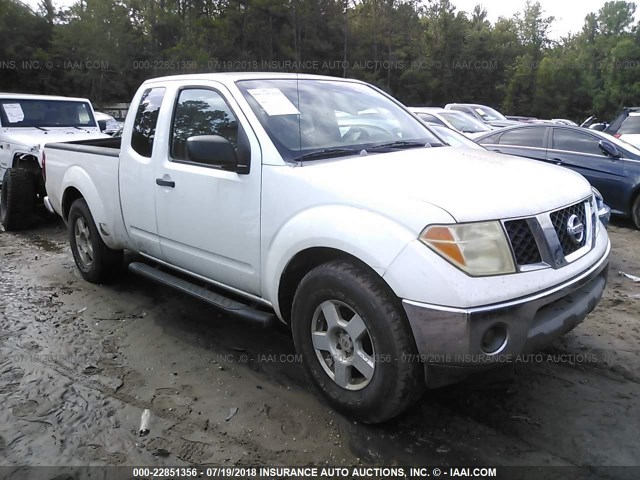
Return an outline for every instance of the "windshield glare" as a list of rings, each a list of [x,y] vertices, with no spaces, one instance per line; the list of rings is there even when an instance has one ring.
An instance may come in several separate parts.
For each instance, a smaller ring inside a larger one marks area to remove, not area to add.
[[[90,127],[96,127],[95,119],[92,114],[90,105],[86,102],[30,99],[3,99],[0,103],[0,118],[4,127]]]
[[[629,115],[623,122],[620,127],[617,133],[622,134],[636,134],[640,133],[640,115]]]
[[[354,82],[342,81],[302,79],[239,81],[237,85],[285,161],[292,161],[302,156],[328,149],[351,149],[356,153],[371,146],[396,142],[419,142],[423,144],[439,143],[438,139],[416,118],[390,99],[369,86]],[[332,154],[328,152],[326,158]]]
[[[508,120],[502,114],[490,107],[486,106],[481,106],[473,108],[485,121]]]
[[[489,131],[488,127],[469,115],[461,112],[447,111],[440,114],[458,130],[467,133],[473,133]]]

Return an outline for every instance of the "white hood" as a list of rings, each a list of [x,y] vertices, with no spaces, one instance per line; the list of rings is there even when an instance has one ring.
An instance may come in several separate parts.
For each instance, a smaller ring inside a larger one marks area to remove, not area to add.
[[[65,142],[98,138],[108,138],[108,135],[103,134],[96,128],[89,128],[81,130],[74,128],[68,128],[47,128],[46,131],[35,128],[5,129],[1,135],[4,143],[21,145],[22,149],[28,151],[33,147],[38,146],[40,151],[46,143]]]
[[[591,194],[590,184],[580,175],[570,170],[541,162],[487,151],[446,147],[403,150],[387,154],[372,154],[365,156],[337,159],[320,163],[312,162],[301,167],[298,173],[304,177],[309,177],[309,184],[333,191],[342,196],[349,195],[356,201],[365,201],[367,197],[378,201],[385,200],[396,204],[404,198],[409,206],[416,201],[427,202],[446,211],[459,222],[501,219],[532,215],[562,207],[585,198]]]

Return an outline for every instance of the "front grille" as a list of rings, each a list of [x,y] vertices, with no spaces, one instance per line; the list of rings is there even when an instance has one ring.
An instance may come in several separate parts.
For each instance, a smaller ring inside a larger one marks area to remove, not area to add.
[[[518,265],[527,265],[536,264],[542,262],[541,256],[533,234],[526,220],[522,219],[503,222],[508,235],[516,261]]]
[[[587,231],[587,227],[585,207],[584,201],[551,213],[550,218],[564,253],[565,257],[573,253],[586,245]],[[568,231],[568,221],[575,215],[579,221],[583,226],[583,232],[581,238],[578,239]]]

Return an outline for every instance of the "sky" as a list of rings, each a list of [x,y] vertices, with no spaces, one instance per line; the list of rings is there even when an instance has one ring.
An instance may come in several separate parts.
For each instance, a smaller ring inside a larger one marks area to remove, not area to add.
[[[569,33],[578,33],[582,28],[586,15],[590,13],[597,13],[599,9],[603,7],[606,2],[605,0],[538,0],[543,10],[545,17],[551,16],[555,17],[549,36],[554,39],[559,39]],[[482,5],[487,11],[489,21],[493,23],[501,16],[510,17],[517,12],[524,10],[525,0],[451,0],[458,10],[472,12],[476,4]],[[636,12],[636,20],[640,18]]]
[[[583,26],[585,16],[589,13],[598,11],[604,4],[606,0],[538,0],[541,5],[546,16],[554,16],[555,20],[550,31],[550,38],[559,39],[569,33],[578,33]],[[510,17],[515,13],[524,9],[526,0],[451,0],[458,11],[471,12],[476,4],[480,4],[487,10],[489,19],[493,23],[501,16]],[[72,5],[76,0],[54,0],[54,6],[59,7]],[[21,0],[33,8],[37,8],[40,0]],[[640,12],[636,13],[636,20],[640,19]]]

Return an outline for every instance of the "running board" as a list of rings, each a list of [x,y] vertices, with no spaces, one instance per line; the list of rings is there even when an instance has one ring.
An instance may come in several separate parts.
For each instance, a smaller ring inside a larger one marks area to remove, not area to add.
[[[236,315],[250,321],[263,324],[265,326],[269,325],[275,318],[275,314],[255,309],[248,305],[232,299],[202,287],[142,262],[134,262],[129,264],[129,270],[133,273],[155,281],[161,284],[166,285],[211,304],[233,315]]]

